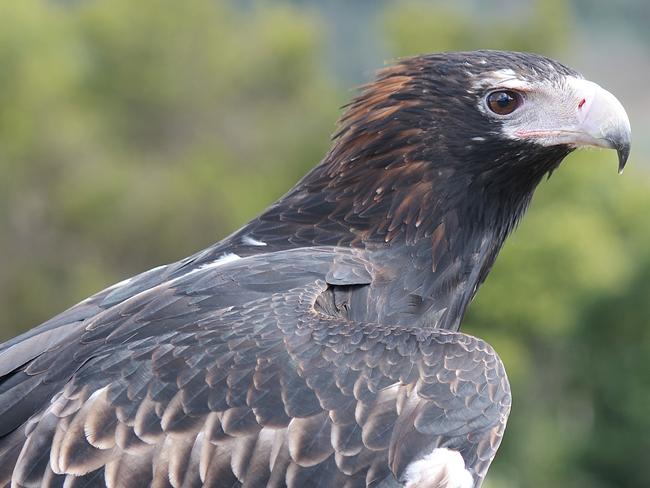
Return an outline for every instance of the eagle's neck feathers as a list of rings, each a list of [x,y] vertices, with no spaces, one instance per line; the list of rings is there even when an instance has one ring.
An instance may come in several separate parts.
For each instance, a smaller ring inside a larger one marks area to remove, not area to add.
[[[261,220],[295,223],[297,233],[325,242],[369,246],[386,243],[393,246],[412,245],[431,238],[441,225],[458,233],[463,240],[480,239],[488,232],[502,241],[512,230],[527,207],[536,186],[546,174],[553,171],[568,152],[568,148],[542,148],[493,136],[494,130],[476,110],[467,110],[467,102],[437,90],[405,63],[387,69],[355,99],[348,105],[330,151],[321,163],[310,172],[284,197],[261,216]],[[314,226],[313,234],[305,227]],[[447,219],[454,219],[455,227]]]
[[[530,202],[534,189],[544,176],[555,169],[568,152],[568,148],[543,148],[495,136],[495,127],[470,105],[470,101],[451,92],[447,86],[444,93],[407,65],[401,64],[386,70],[347,107],[331,149],[322,162],[306,175],[294,188],[241,231],[238,236],[249,235],[280,248],[316,245],[352,246],[368,250],[379,260],[399,269],[393,288],[386,293],[399,294],[420,305],[417,311],[410,311],[409,320],[434,322],[456,329],[466,307],[489,270],[507,235],[512,231]]]

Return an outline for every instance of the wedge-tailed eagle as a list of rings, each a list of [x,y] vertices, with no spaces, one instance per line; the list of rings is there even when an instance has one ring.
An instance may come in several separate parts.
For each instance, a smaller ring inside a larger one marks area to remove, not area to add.
[[[458,331],[465,311],[489,271],[503,243],[524,212],[538,183],[578,146],[616,148],[623,168],[630,149],[630,125],[623,107],[612,94],[556,61],[534,54],[482,51],[425,55],[401,60],[380,72],[346,108],[329,153],[294,188],[234,234],[189,258],[145,272],[100,292],[28,332],[0,346],[0,487],[337,487],[476,488],[481,485],[502,438],[512,401],[503,363],[488,343]]]

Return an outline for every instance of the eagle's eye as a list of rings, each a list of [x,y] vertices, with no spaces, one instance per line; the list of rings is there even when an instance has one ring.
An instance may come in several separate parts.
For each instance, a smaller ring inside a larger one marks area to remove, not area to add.
[[[522,98],[520,94],[511,90],[497,90],[499,91],[494,91],[488,94],[486,100],[488,106],[491,111],[499,115],[506,115],[510,114],[520,106],[522,101]]]

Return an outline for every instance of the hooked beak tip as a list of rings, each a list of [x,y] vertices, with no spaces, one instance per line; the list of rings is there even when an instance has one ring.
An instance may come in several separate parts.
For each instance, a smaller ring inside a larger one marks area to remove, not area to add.
[[[623,106],[615,96],[595,83],[583,79],[577,80],[573,79],[572,84],[576,94],[586,101],[579,108],[582,119],[578,126],[577,131],[581,134],[576,145],[587,145],[605,148],[616,149],[618,156],[618,173],[622,173],[630,155],[631,139],[631,131],[629,118]]]
[[[629,157],[630,151],[630,143],[628,142],[626,143],[617,145],[616,148],[617,151],[619,164],[618,165],[618,174],[622,174]]]

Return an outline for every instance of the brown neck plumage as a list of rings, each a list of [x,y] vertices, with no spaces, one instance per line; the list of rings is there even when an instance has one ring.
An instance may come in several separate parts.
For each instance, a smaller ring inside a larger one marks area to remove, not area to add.
[[[467,233],[481,233],[482,229],[502,228],[501,235],[505,238],[525,208],[535,187],[545,173],[553,169],[566,154],[565,149],[537,154],[524,164],[510,160],[508,155],[531,153],[511,141],[496,140],[469,144],[470,134],[494,132],[494,127],[467,102],[459,103],[454,95],[443,91],[424,77],[411,59],[383,71],[375,82],[366,86],[361,94],[348,105],[330,151],[322,162],[261,218],[273,220],[280,211],[284,222],[303,223],[321,229],[333,240],[368,244],[405,242],[410,244],[432,235],[450,212]],[[315,237],[314,233],[302,229],[302,234]]]

